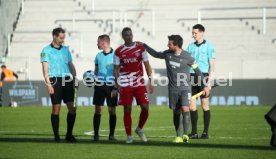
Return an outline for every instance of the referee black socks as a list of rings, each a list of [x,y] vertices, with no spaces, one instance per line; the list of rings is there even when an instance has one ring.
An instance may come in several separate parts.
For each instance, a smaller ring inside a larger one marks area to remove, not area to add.
[[[210,118],[211,114],[210,115],[210,110],[206,111],[202,111],[204,112],[204,131],[203,132],[207,134],[208,134],[208,131],[210,122]]]
[[[115,126],[116,128],[116,123],[117,117],[116,119],[116,114],[110,114],[109,117],[109,124],[110,132],[109,136],[114,136]]]
[[[195,111],[190,111],[191,119],[192,129],[192,133],[190,134],[197,134],[197,129],[198,115],[198,111],[197,110]]]
[[[67,132],[66,136],[72,136],[72,133],[75,121],[76,116],[75,112],[74,114],[72,114],[68,112],[67,117]]]
[[[94,136],[98,137],[99,135],[99,129],[101,118],[101,114],[96,114],[95,112],[93,120],[94,133]]]
[[[55,138],[56,139],[54,140],[59,139],[59,115],[57,115],[51,114],[51,122],[54,134]]]

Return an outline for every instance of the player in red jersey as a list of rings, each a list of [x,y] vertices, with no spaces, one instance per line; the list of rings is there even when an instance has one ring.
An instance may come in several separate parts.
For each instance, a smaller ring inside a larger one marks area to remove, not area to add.
[[[142,64],[143,62],[149,79],[149,90],[151,94],[154,89],[153,83],[151,82],[151,78],[152,70],[148,60],[148,56],[146,51],[143,45],[133,42],[132,30],[127,27],[122,30],[122,37],[124,41],[124,44],[117,48],[115,52],[114,59],[114,74],[117,84],[118,90],[120,94],[119,105],[124,105],[124,124],[127,137],[126,143],[132,143],[133,139],[131,135],[132,125],[132,120],[131,116],[133,96],[134,98],[135,96],[137,104],[141,106],[141,111],[138,125],[135,131],[140,138],[142,142],[147,142],[147,139],[142,130],[142,129],[148,118],[149,102],[147,95],[147,91],[144,80],[143,75],[143,68]]]

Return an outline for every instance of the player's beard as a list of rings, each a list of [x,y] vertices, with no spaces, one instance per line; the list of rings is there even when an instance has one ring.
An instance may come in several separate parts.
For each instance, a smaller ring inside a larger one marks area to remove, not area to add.
[[[64,43],[63,42],[56,40],[55,40],[52,42],[56,45],[60,46]]]
[[[57,43],[60,47],[64,42],[63,41],[58,41]]]

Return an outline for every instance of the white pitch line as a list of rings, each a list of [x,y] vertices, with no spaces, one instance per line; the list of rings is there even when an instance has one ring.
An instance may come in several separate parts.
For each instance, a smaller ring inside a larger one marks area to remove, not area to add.
[[[154,128],[143,128],[143,130],[151,131],[156,130],[164,130],[171,129],[174,127],[158,127]],[[94,132],[92,131],[87,131],[89,132],[84,132],[85,135],[94,135]],[[105,129],[102,129],[98,131],[102,132],[109,132],[109,130]],[[125,129],[117,129],[114,131],[125,131]],[[133,131],[136,129],[132,129]]]

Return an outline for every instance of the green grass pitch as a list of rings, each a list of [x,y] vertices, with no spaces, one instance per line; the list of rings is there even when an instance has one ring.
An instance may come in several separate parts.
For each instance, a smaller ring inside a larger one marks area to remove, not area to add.
[[[148,138],[148,143],[141,143],[138,137],[133,130],[134,143],[129,145],[125,143],[125,134],[123,124],[123,116],[122,107],[117,107],[117,121],[116,134],[117,142],[111,143],[107,141],[108,129],[108,114],[106,106],[102,116],[100,136],[100,143],[91,143],[91,136],[83,134],[92,130],[92,123],[94,107],[79,107],[74,132],[79,142],[72,144],[63,142],[59,144],[53,143],[52,131],[50,123],[50,119],[51,107],[36,107],[0,108],[0,159],[21,159],[25,158],[30,159],[48,158],[66,159],[73,158],[84,159],[89,158],[104,159],[108,158],[117,159],[131,158],[132,159],[149,159],[154,158],[165,159],[184,158],[188,159],[199,158],[222,159],[226,158],[245,159],[264,159],[275,158],[276,154],[276,149],[269,146],[271,134],[269,126],[264,119],[264,114],[271,108],[267,106],[250,107],[242,106],[224,107],[212,106],[210,131],[208,140],[190,140],[190,143],[185,143],[177,144],[171,143],[175,135],[172,119],[172,112],[167,106],[159,107],[150,107],[150,116],[144,128],[144,132]],[[60,133],[63,140],[66,130],[66,108],[63,106],[60,118]],[[140,107],[133,107],[132,119],[134,129],[137,124],[139,115]],[[199,135],[203,129],[202,116],[202,111],[199,109]]]

